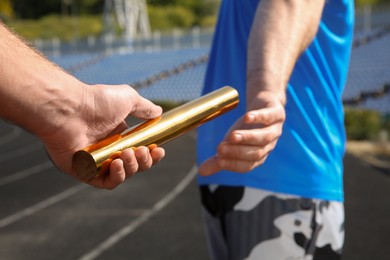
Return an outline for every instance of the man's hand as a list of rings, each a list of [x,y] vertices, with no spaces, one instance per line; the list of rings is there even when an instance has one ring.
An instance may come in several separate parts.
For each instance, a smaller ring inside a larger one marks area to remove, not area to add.
[[[110,86],[106,85],[86,85],[48,60],[39,52],[31,48],[27,44],[0,22],[0,117],[28,130],[42,140],[49,154],[56,165],[63,171],[77,178],[76,174],[72,167],[72,156],[76,151],[92,144],[108,136],[121,132],[127,128],[125,118],[129,115],[145,119],[151,119],[157,117],[162,113],[162,109],[143,98],[133,89],[127,85]],[[123,151],[119,158],[112,162],[109,174],[100,176],[87,183],[100,188],[112,189],[129,177],[140,171],[146,170],[159,161],[164,157],[165,151],[161,148],[156,148],[150,151],[145,147],[140,147],[134,151],[130,149]]]
[[[74,114],[65,114],[62,119],[56,119],[63,123],[54,129],[44,128],[40,137],[44,143],[49,154],[56,165],[63,171],[79,179],[71,166],[72,155],[78,150],[96,142],[108,136],[124,131],[128,127],[124,120],[129,114],[143,119],[151,119],[157,117],[162,114],[162,109],[154,104],[138,95],[136,91],[127,85],[110,86],[106,85],[97,85],[93,86],[85,86],[80,97],[80,101]],[[127,149],[122,152],[119,158],[114,160],[111,164],[109,174],[102,175],[88,182],[90,184],[96,187],[108,189],[112,189],[137,172],[144,171],[149,169],[164,157],[165,153],[163,148],[158,147],[150,151],[147,147],[140,147],[134,150],[132,149]]]
[[[201,176],[208,176],[216,173],[222,170],[226,170],[241,173],[245,173],[264,163],[268,155],[274,148],[282,132],[282,128],[285,118],[284,106],[277,97],[269,93],[262,93],[256,98],[254,98],[248,107],[248,112],[239,119],[235,123],[228,132],[224,140],[219,145],[217,149],[217,154],[200,165],[199,172]]]

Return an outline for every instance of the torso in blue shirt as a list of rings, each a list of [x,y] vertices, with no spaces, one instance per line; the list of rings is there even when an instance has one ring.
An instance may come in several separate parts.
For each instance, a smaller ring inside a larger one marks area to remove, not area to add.
[[[281,136],[277,145],[263,165],[246,174],[223,171],[209,177],[198,177],[198,184],[218,184],[232,186],[246,186],[307,197],[343,201],[342,167],[345,139],[343,111],[341,96],[346,79],[353,32],[353,0],[328,0],[325,5],[318,32],[312,44],[300,57],[291,76],[287,90],[286,119]],[[217,146],[231,125],[245,113],[246,57],[248,37],[257,6],[259,0],[223,0],[221,7],[205,81],[204,94],[227,85],[235,87],[240,95],[240,103],[238,108],[210,122],[199,128],[197,142],[198,164],[215,154]]]

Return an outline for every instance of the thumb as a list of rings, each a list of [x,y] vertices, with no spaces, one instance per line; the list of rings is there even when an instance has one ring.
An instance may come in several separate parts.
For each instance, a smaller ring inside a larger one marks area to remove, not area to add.
[[[219,166],[218,159],[216,156],[213,156],[202,163],[199,167],[199,174],[202,176],[209,176],[214,174],[222,170],[223,169]]]
[[[160,106],[156,105],[147,99],[146,99],[141,96],[134,90],[131,97],[133,102],[132,103],[133,106],[132,111],[130,114],[136,117],[144,119],[152,119],[157,117],[161,115],[163,110]]]

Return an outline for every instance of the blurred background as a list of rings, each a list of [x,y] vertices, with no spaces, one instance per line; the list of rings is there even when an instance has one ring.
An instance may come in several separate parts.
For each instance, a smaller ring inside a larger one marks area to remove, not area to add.
[[[0,161],[4,165],[0,183],[0,259],[128,259],[136,254],[135,259],[206,259],[207,255],[200,220],[196,183],[185,184],[185,191],[178,189],[183,182],[182,178],[187,171],[193,177],[192,167],[194,162],[194,135],[186,136],[168,146],[169,157],[153,171],[157,173],[152,177],[141,175],[117,190],[107,193],[82,186],[53,171],[57,171],[48,160],[43,148],[32,135],[1,121],[0,128]],[[0,0],[0,19],[54,62],[84,82],[108,84],[129,84],[146,97],[168,109],[200,96],[220,0]],[[390,236],[390,203],[386,202],[390,194],[390,0],[358,0],[356,4],[355,34],[349,74],[343,98],[345,106],[345,123],[348,137],[345,185],[346,189],[347,231],[345,259],[388,259],[390,251],[385,242]],[[169,211],[162,211],[161,198],[170,198],[166,204]],[[85,206],[85,198],[91,199]]]
[[[139,89],[142,94],[156,101],[164,101],[183,102],[199,96],[220,0],[0,0],[0,19],[54,61],[82,80],[91,83],[105,83],[110,84],[127,83]],[[357,0],[356,5],[356,16],[355,37],[350,72],[344,96],[347,113],[346,123],[349,139],[387,139],[389,134],[389,63],[390,0]]]

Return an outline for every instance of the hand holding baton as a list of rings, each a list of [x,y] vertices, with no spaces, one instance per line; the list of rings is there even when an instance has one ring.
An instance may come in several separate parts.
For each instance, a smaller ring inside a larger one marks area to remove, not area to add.
[[[141,146],[146,146],[152,148],[163,144],[173,139],[206,122],[215,118],[237,106],[239,100],[238,93],[234,88],[226,86],[222,88],[182,105],[162,114],[160,117],[147,121],[129,129],[122,133],[107,138],[97,143],[76,152],[73,157],[73,167],[78,176],[86,180],[91,180],[100,174],[108,172],[112,160],[118,158],[121,151],[128,148],[133,148]]]

